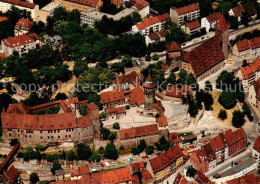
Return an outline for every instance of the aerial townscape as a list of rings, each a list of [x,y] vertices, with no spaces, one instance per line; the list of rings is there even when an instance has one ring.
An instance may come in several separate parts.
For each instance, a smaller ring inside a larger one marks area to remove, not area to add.
[[[0,0],[0,183],[7,184],[260,184],[260,0]]]

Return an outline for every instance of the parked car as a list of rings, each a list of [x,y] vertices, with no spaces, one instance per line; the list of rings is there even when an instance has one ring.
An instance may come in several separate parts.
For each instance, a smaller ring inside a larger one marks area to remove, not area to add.
[[[104,166],[104,165],[101,161],[100,164],[103,168]]]
[[[111,165],[107,162],[105,162],[105,165],[108,167]]]

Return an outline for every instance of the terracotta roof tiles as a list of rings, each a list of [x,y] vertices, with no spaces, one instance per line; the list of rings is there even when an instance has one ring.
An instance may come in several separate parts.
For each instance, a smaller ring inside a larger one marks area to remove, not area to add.
[[[21,29],[29,31],[31,28],[33,24],[33,22],[27,19],[23,18],[22,18],[19,20],[18,21],[15,26],[15,29]]]
[[[7,181],[10,181],[12,183],[16,183],[17,180],[19,176],[19,174],[16,168],[12,165],[7,171],[4,175],[5,176],[3,176],[6,183],[10,183]]]
[[[258,152],[260,153],[260,136],[258,136],[254,144],[253,149],[254,149]]]
[[[194,21],[192,22],[186,24],[186,25],[190,30],[195,29],[201,26],[199,21]]]
[[[179,44],[175,42],[171,42],[171,43],[166,45],[166,48],[168,52],[179,51],[181,51],[182,50],[180,45]]]
[[[240,6],[237,6],[233,8],[232,9],[233,12],[235,17],[240,17],[241,16],[244,11],[245,13],[244,7],[243,9],[243,5],[238,5]]]
[[[104,92],[100,94],[100,100],[101,104],[105,104],[107,103],[114,102],[118,101],[123,100],[125,99],[124,92],[123,90],[118,90],[114,91]]]
[[[80,4],[88,6],[93,7],[95,8],[98,4],[99,0],[68,0],[68,1]]]
[[[119,130],[120,139],[126,139],[145,136],[156,134],[158,134],[159,133],[158,126],[155,124],[151,125],[150,125],[139,127],[135,127],[127,129],[123,129]]]
[[[8,47],[12,48],[28,44],[35,42],[37,39],[38,41],[38,36],[34,33],[30,34],[21,35],[9,38],[3,39],[2,42]]]
[[[2,1],[7,3],[16,5],[32,9],[35,9],[33,8],[37,5],[35,4],[23,1],[17,0],[2,0]]]
[[[156,17],[152,17],[148,19],[146,19],[141,22],[137,24],[136,25],[139,30],[142,30],[151,25],[157,23],[165,21],[168,19],[170,19],[170,17],[168,13],[162,15],[160,15]]]
[[[260,79],[259,79],[253,83],[253,86],[256,94],[256,98],[259,99],[260,99]]]
[[[201,9],[200,8],[198,4],[194,3],[195,4],[188,5],[180,8],[172,7],[171,9],[175,10],[179,15],[183,14],[197,10]]]
[[[2,22],[8,20],[8,17],[0,16],[0,22]]]
[[[207,16],[206,19],[207,19],[209,23],[211,23],[219,21],[219,20],[223,15],[221,13],[217,12],[218,13],[214,13]]]
[[[143,104],[144,100],[144,92],[140,86],[138,86],[136,87],[130,91],[129,100],[129,104],[132,105],[136,104],[137,106],[141,106],[139,105]]]
[[[148,2],[144,0],[130,0],[130,1],[133,5],[134,6],[139,10],[141,10],[148,6],[149,6],[149,2]]]
[[[255,76],[256,72],[260,71],[260,59],[258,59],[256,60],[248,66],[245,66],[247,67],[241,69],[241,73],[242,77],[244,80],[249,79]]]
[[[85,175],[88,174],[89,174],[89,167],[87,166],[82,166],[77,169],[72,169],[70,170],[70,174],[72,177]]]

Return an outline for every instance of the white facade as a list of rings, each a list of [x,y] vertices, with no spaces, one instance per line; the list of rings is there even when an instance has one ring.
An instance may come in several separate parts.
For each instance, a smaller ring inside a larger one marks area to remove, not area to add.
[[[258,150],[252,149],[252,156],[255,158],[258,165],[259,167],[260,157],[260,152],[256,151]]]
[[[255,106],[257,106],[257,99],[256,94],[257,96],[255,89],[253,85],[252,84],[249,88],[249,92],[248,99],[250,103],[251,104]]]
[[[175,24],[179,25],[184,23],[186,18],[187,21],[193,21],[197,20],[200,16],[200,9],[199,9],[192,11],[182,14],[178,14],[177,11],[171,8],[170,9],[170,15],[171,19]]]
[[[143,35],[148,35],[150,32],[150,30],[153,30],[153,32],[158,32],[164,30],[164,26],[166,22],[167,21],[161,21],[163,22],[158,22],[150,25],[140,30],[139,29],[137,26],[137,25],[132,26],[132,31],[136,33],[139,33]]]
[[[233,9],[230,9],[229,14],[230,16],[234,16],[234,14]],[[241,21],[241,16],[237,17],[238,19],[238,21]]]
[[[140,13],[141,19],[147,18],[148,15],[150,15],[150,5],[147,6],[140,10],[138,10],[139,15]]]
[[[209,22],[207,18],[205,17],[201,19],[201,28],[206,28],[206,31],[209,32],[210,28],[213,29],[215,29],[215,26],[218,21]]]
[[[39,15],[39,6],[37,5],[36,4],[34,8],[25,7],[18,5],[5,2],[1,1],[0,2],[0,11],[5,12],[11,9],[12,6],[14,6],[19,9],[21,10],[25,10],[32,13],[31,14],[32,19],[37,19]]]

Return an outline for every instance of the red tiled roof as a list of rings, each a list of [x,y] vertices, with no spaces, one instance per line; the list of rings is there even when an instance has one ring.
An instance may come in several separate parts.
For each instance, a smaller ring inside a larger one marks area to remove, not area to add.
[[[139,127],[135,127],[127,129],[123,129],[119,130],[120,139],[126,139],[138,137],[146,136],[154,134],[158,134],[159,133],[158,126],[155,124],[151,125],[150,125]]]
[[[137,106],[141,106],[139,105],[143,104],[144,100],[144,91],[140,88],[142,87],[138,86],[136,87],[130,91],[129,100],[129,104],[132,105],[136,104]]]
[[[159,31],[158,33],[162,39],[163,38],[164,38],[169,31],[167,30],[161,30],[163,31]]]
[[[229,27],[229,25],[226,20],[224,16],[222,15],[221,14],[219,21],[216,23],[215,28],[216,30],[220,31],[227,30]]]
[[[175,97],[177,98],[181,98],[184,92],[185,93],[191,93],[192,91],[191,86],[189,85],[184,84],[181,88],[179,88],[175,86],[167,86],[166,91],[166,95],[169,96]]]
[[[2,1],[7,3],[16,5],[32,9],[35,9],[33,8],[37,5],[35,4],[23,1],[17,0],[2,0]]]
[[[120,113],[125,113],[126,111],[125,107],[123,106],[121,107],[110,107],[106,109],[106,113],[108,114],[113,113],[122,114]]]
[[[86,166],[82,166],[77,169],[71,169],[70,172],[71,177],[78,176],[80,176],[84,175],[89,174],[89,168],[86,164]]]
[[[211,139],[210,138],[210,143],[214,151],[216,152],[220,150],[225,148],[225,146],[220,136],[219,135],[215,137]]]
[[[254,149],[258,152],[260,153],[260,136],[258,136],[254,144],[253,149]]]
[[[253,86],[256,94],[256,98],[259,99],[260,99],[260,79],[259,79],[253,83]]]
[[[199,183],[197,184],[212,184],[215,182],[212,182],[203,174],[199,171],[197,171],[197,173],[194,177],[195,181]]]
[[[7,167],[9,162],[13,157],[19,149],[20,147],[20,143],[16,143],[16,144],[12,149],[10,153],[9,151],[9,153],[2,163],[1,162],[0,169],[0,173],[2,173],[4,168],[5,168]]]
[[[151,174],[148,170],[144,169],[142,171],[141,169],[142,180],[143,182],[148,183],[149,180],[153,180],[153,178]]]
[[[76,127],[78,128],[82,128],[89,127],[93,126],[93,124],[89,117],[90,116],[85,116],[77,118],[76,118],[75,122],[76,120]]]
[[[76,3],[83,5],[90,6],[90,7],[94,7],[95,8],[98,4],[99,0],[68,0],[68,1]]]
[[[161,64],[161,67],[164,71],[165,73],[169,68],[169,67],[166,63],[162,63],[164,64]]]
[[[158,33],[156,31],[155,33],[151,33],[147,36],[149,37],[151,41],[159,41],[160,39],[160,37]]]
[[[193,4],[179,8],[173,7],[170,8],[174,10],[179,14],[179,15],[187,13],[193,11],[201,9],[200,8],[198,4],[195,3]]]
[[[221,34],[220,36],[219,34],[208,40],[202,44],[191,51],[189,52],[185,52],[182,56],[182,60],[191,64],[194,73],[196,77],[202,74],[211,68],[225,59],[221,46]]]
[[[196,154],[198,159],[199,159],[200,162],[205,162],[203,161],[207,160],[207,155],[205,151],[206,150],[201,149],[200,150],[196,150],[196,151],[192,153],[195,154]]]
[[[237,6],[233,8],[232,9],[235,17],[240,17],[241,16],[244,11],[245,13],[244,7],[243,9],[243,5],[238,5],[240,6]]]
[[[130,167],[131,167],[133,171],[138,170],[144,168],[145,168],[144,163],[143,161],[135,163],[130,163]]]
[[[221,13],[217,12],[218,13],[214,13],[207,16],[206,18],[208,21],[210,23],[218,21],[223,15]]]
[[[250,48],[254,50],[255,49],[260,47],[260,37],[255,37],[257,38],[250,39],[249,42]]]
[[[139,74],[138,74],[134,71],[130,72],[132,73],[126,75],[120,76],[112,82],[114,83],[112,84],[122,84],[126,82],[128,82],[134,85],[136,85],[140,83],[140,82],[143,78],[143,76]]]
[[[179,184],[180,183],[183,176],[179,173],[178,173],[173,183],[174,184]]]
[[[143,84],[144,89],[145,88],[150,88],[148,89],[155,88],[156,88],[156,83],[154,82],[153,81],[151,76],[150,73]]]
[[[178,146],[180,145],[177,145],[173,146],[168,150],[160,155],[150,160],[150,162],[153,172],[155,173],[159,172],[167,167],[173,162],[175,162],[178,158],[182,157],[182,152],[180,147]]]
[[[130,0],[130,1],[133,5],[134,6],[139,10],[141,10],[146,7],[149,6],[149,2],[148,2],[144,0]]]
[[[22,18],[16,23],[15,28],[16,29],[21,29],[29,31],[33,24],[33,22],[27,19],[23,18]]]
[[[17,47],[23,45],[29,44],[35,42],[37,39],[38,41],[38,36],[34,33],[30,34],[29,34],[17,36],[9,38],[3,39],[2,42],[8,47],[12,48]]]
[[[257,184],[259,183],[258,179],[255,175],[254,173],[249,173],[251,174],[248,174],[239,178],[236,178],[232,180],[227,181],[227,184]]]
[[[6,58],[6,55],[4,53],[0,53],[0,59],[3,58],[1,59]]]
[[[201,26],[199,21],[194,21],[192,22],[186,24],[186,25],[190,30],[195,29]]]
[[[118,90],[114,91],[104,92],[100,94],[100,100],[101,104],[107,104],[105,103],[115,102],[120,100],[124,100],[125,99],[124,92],[123,90]]]
[[[2,22],[8,20],[8,17],[0,16],[0,22]]]
[[[136,25],[139,30],[145,29],[147,27],[153,24],[160,22],[167,21],[165,20],[170,19],[170,17],[168,13],[165,14],[161,15],[160,15],[156,17],[151,17],[153,18],[146,19],[141,22],[137,24]]]
[[[7,111],[6,112],[6,113],[10,113],[25,114],[29,114],[30,112],[30,107],[27,106],[22,104],[10,104],[8,107]]]
[[[168,126],[168,122],[167,117],[163,114],[165,113],[160,113],[159,117],[157,119],[156,117],[156,122],[157,122],[159,127],[164,127]]]
[[[11,181],[11,183],[16,183],[17,180],[19,176],[19,174],[16,168],[12,165],[4,175],[5,176],[3,176],[6,183],[10,183],[8,182]]]
[[[180,45],[179,44],[175,42],[171,42],[171,43],[166,45],[166,48],[168,52],[179,51],[181,51],[182,50]]]
[[[238,41],[236,44],[237,47],[239,52],[246,51],[244,50],[249,50],[250,48],[249,41],[247,39],[243,39],[245,40]]]
[[[92,102],[93,103],[88,103],[87,106],[88,109],[91,110],[98,110],[99,108],[96,104]]]
[[[260,59],[258,59],[256,60],[248,66],[245,66],[247,67],[241,69],[241,74],[243,79],[245,80],[251,78],[255,76],[256,72],[260,71]]]

